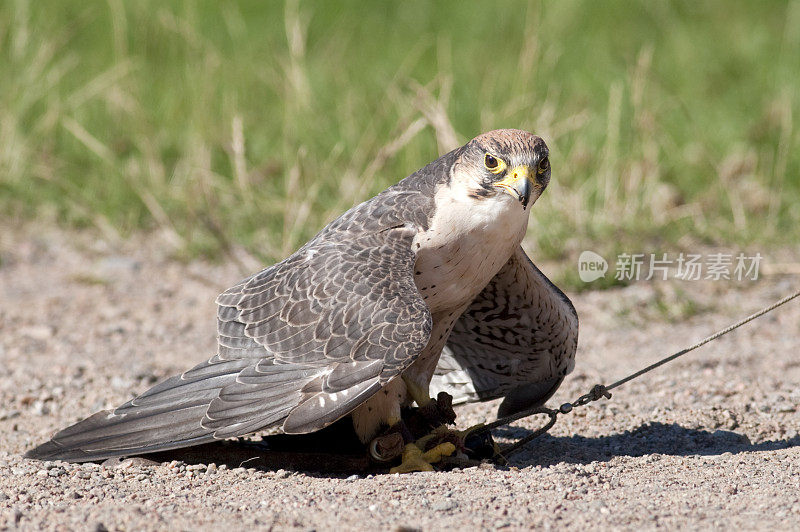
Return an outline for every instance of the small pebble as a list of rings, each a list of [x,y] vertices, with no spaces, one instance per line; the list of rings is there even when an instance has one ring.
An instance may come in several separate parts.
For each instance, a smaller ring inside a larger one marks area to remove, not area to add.
[[[448,511],[457,508],[458,504],[455,501],[447,500],[437,502],[432,505],[432,509],[435,511]]]

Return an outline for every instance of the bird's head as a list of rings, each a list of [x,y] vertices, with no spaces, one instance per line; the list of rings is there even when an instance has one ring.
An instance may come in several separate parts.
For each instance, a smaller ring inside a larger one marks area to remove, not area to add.
[[[477,200],[492,199],[507,201],[511,198],[519,202],[524,210],[536,201],[549,183],[551,173],[547,146],[541,138],[523,130],[503,129],[488,132],[476,137],[464,146],[458,159],[454,164],[452,177],[466,186],[470,197]]]

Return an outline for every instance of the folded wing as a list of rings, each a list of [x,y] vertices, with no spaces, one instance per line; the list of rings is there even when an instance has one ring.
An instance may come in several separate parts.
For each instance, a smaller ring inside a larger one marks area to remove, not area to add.
[[[245,280],[218,296],[218,353],[208,361],[159,384],[115,410],[100,412],[56,434],[52,440],[28,452],[27,457],[81,461],[178,448],[250,433],[268,428],[288,433],[305,433],[321,429],[347,414],[409,365],[429,340],[432,318],[414,283],[412,240],[418,229],[408,221],[422,211],[420,191],[393,188],[346,213],[288,259]]]
[[[505,397],[498,414],[506,415],[544,402],[552,395],[565,376],[573,369],[578,333],[578,317],[569,299],[539,271],[520,247],[507,263],[477,297],[456,323],[440,359],[431,384],[432,392],[446,391],[454,397],[454,403],[482,401]]]

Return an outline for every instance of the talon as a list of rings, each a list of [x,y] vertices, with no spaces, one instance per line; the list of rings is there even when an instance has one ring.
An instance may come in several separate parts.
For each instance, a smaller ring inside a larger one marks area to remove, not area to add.
[[[417,444],[407,444],[404,449],[402,455],[402,463],[398,466],[391,468],[389,473],[405,473],[421,471],[434,471],[432,464],[441,461],[442,457],[452,455],[456,449],[455,445],[449,442],[445,442],[437,445],[424,453]]]

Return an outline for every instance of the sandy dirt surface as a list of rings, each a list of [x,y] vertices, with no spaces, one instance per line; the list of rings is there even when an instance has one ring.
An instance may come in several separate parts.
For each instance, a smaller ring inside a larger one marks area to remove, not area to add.
[[[239,529],[467,529],[591,527],[622,529],[686,528],[799,529],[800,517],[800,302],[795,302],[659,370],[616,390],[612,399],[579,408],[513,458],[509,467],[482,466],[444,472],[397,475],[335,474],[253,466],[258,460],[235,464],[221,445],[219,455],[159,463],[134,458],[103,465],[29,461],[20,454],[65,426],[100,409],[117,406],[161,379],[190,367],[214,353],[215,296],[243,276],[233,264],[182,263],[171,260],[148,240],[115,249],[85,236],[57,232],[35,237],[7,231],[0,238],[0,434],[0,529],[156,530]],[[553,399],[554,405],[576,398],[597,382],[609,382],[689,344],[798,288],[798,277],[773,275],[754,282],[642,282],[623,289],[572,296],[582,321],[577,367]],[[460,408],[460,426],[493,417],[496,403]],[[541,420],[527,420],[497,436],[522,437]]]

